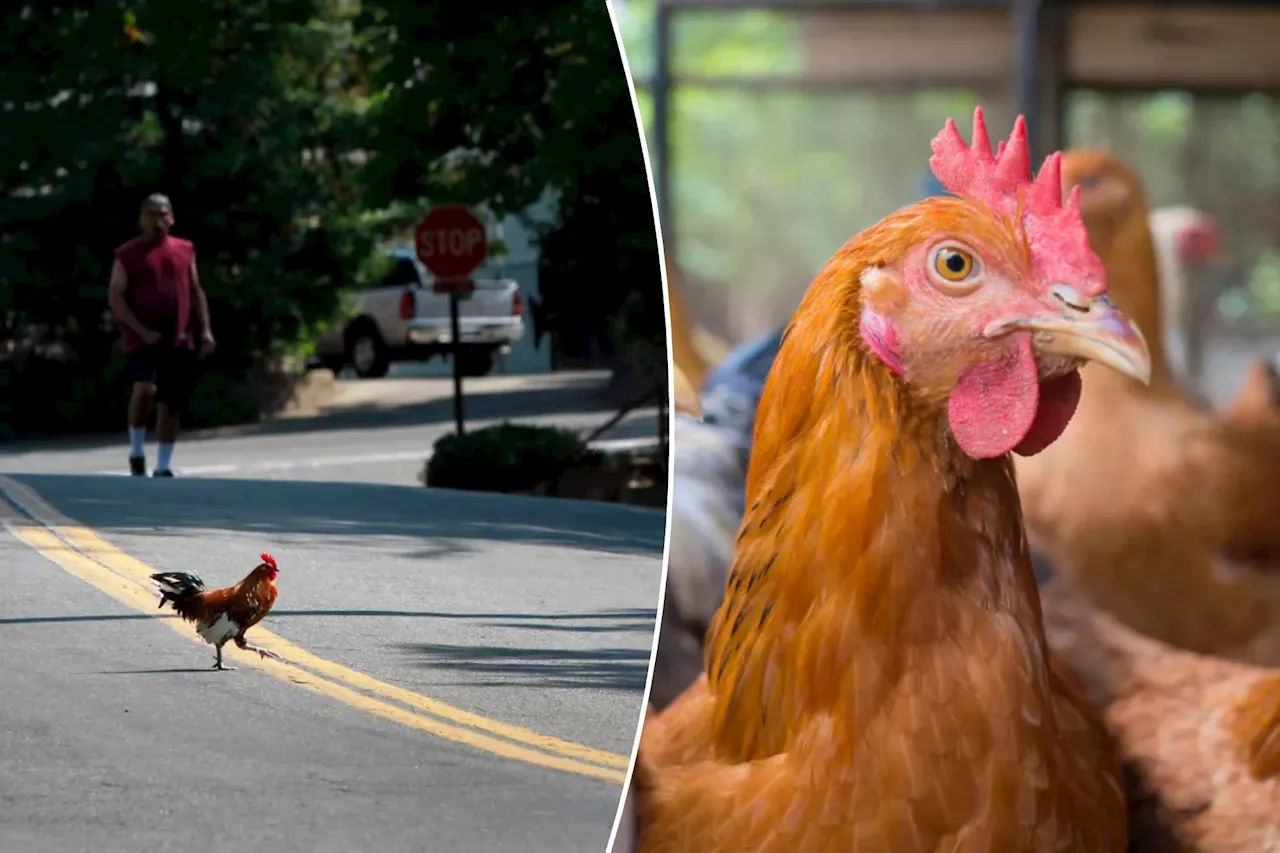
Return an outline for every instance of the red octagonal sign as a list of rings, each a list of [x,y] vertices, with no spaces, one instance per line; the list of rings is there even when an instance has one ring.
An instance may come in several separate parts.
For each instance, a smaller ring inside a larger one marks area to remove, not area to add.
[[[415,251],[420,262],[437,278],[460,279],[467,277],[487,259],[488,244],[485,225],[470,209],[462,205],[443,205],[431,209],[418,224],[415,231]]]

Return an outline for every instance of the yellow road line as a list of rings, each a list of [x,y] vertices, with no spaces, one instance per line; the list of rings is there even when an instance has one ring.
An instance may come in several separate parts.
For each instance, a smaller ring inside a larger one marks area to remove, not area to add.
[[[626,757],[548,736],[481,716],[379,680],[313,654],[258,626],[254,629],[256,643],[280,654],[288,662],[265,659],[229,646],[226,655],[275,676],[379,716],[473,747],[538,765],[622,783],[628,763]],[[39,523],[20,517],[0,501],[0,519],[23,541],[55,563],[123,603],[154,616],[157,600],[148,577],[157,570],[120,550],[89,529],[72,521],[24,484],[0,474],[0,491]],[[466,729],[444,723],[351,690],[300,668],[304,666],[338,681],[470,728]],[[192,639],[203,644],[192,626],[172,618],[160,620]],[[517,742],[511,743],[470,730],[479,729]]]

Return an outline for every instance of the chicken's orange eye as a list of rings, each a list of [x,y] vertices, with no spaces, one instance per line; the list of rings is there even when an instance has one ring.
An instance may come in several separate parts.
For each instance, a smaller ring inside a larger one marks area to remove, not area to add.
[[[975,267],[975,262],[973,256],[965,250],[952,246],[944,246],[935,253],[933,266],[936,273],[946,281],[956,283],[963,281],[971,276]]]

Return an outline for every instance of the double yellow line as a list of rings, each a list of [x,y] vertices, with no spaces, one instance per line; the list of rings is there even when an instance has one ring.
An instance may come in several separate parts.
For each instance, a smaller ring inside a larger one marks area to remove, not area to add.
[[[228,645],[223,654],[238,663],[259,669],[274,677],[374,715],[441,738],[526,763],[623,784],[629,761],[625,756],[566,741],[474,714],[409,690],[397,687],[313,654],[259,626],[253,629],[252,642],[279,654],[283,660],[273,661]],[[0,500],[0,522],[25,543],[62,568],[124,604],[153,617],[157,615],[157,597],[149,576],[158,570],[121,551],[88,528],[69,519],[23,483],[0,474],[0,491],[24,516]],[[194,627],[178,619],[162,618],[164,624],[202,645]]]

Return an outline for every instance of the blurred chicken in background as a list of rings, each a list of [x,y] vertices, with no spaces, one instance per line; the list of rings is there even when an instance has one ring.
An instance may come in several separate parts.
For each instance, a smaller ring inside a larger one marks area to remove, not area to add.
[[[703,422],[678,415],[672,437],[672,507],[667,579],[650,700],[662,709],[701,672],[703,640],[710,619],[722,600],[726,575],[744,508],[744,487],[750,436],[719,422],[717,398],[703,402]]]
[[[1154,379],[1150,388],[1114,381],[1086,368],[1083,400],[1060,442],[1037,457],[1018,459],[1019,486],[1033,546],[1047,546],[1060,575],[1043,583],[1042,605],[1049,644],[1085,682],[1125,760],[1132,853],[1239,853],[1280,848],[1280,680],[1275,669],[1261,669],[1183,651],[1178,645],[1274,664],[1280,663],[1280,586],[1272,576],[1232,562],[1233,536],[1247,536],[1251,525],[1266,528],[1277,448],[1257,429],[1240,429],[1223,421],[1262,423],[1275,414],[1274,393],[1256,367],[1231,414],[1224,417],[1182,389],[1160,357],[1189,324],[1184,313],[1198,303],[1188,273],[1198,265],[1222,263],[1220,238],[1208,217],[1188,207],[1153,211],[1143,229],[1145,202],[1140,180],[1129,168],[1101,151],[1074,151],[1064,159],[1064,184],[1079,184],[1090,238],[1107,266],[1113,299],[1141,325],[1151,347]],[[1098,602],[1128,619],[1116,619],[1097,609]],[[1043,570],[1051,563],[1042,552],[1037,560]],[[1256,478],[1233,476],[1244,468]],[[1278,434],[1274,422],[1263,433]]]
[[[723,359],[730,349],[729,345],[695,324],[686,309],[673,265],[669,259],[665,261],[667,276],[667,299],[671,329],[670,341],[676,393],[675,408],[700,418],[701,405],[698,397],[711,365]]]
[[[1072,674],[1080,677],[1090,699],[1101,711],[1123,761],[1130,836],[1127,853],[1253,853],[1280,850],[1280,672],[1189,653],[1144,636],[1094,608],[1057,578],[1041,589],[1046,634],[1055,659],[1063,661]]]
[[[1269,359],[1256,359],[1248,367],[1238,394],[1224,410],[1224,417],[1238,424],[1280,430],[1280,354]]]
[[[732,427],[734,410],[724,394],[700,395],[709,367],[694,343],[692,324],[677,294],[678,282],[670,265],[668,271],[672,351],[677,387],[677,409],[672,436],[672,502],[669,565],[681,566],[668,574],[650,700],[662,708],[696,677],[701,668],[702,637],[723,593],[725,569],[732,554],[732,542],[744,508],[742,493],[750,435]]]
[[[1140,325],[1152,353],[1152,378],[1149,388],[1088,366],[1083,371],[1083,392],[1077,413],[1060,440],[1040,454],[1015,461],[1019,488],[1031,544],[1093,604],[1111,612],[1133,629],[1175,646],[1263,664],[1280,664],[1280,574],[1262,570],[1280,567],[1280,492],[1280,431],[1246,427],[1187,399],[1163,354],[1162,297],[1143,187],[1137,175],[1115,157],[1094,148],[1068,151],[1063,162],[1064,186],[1079,186],[1090,241],[1106,265],[1113,300]]]
[[[1174,205],[1153,208],[1147,217],[1155,251],[1160,299],[1160,321],[1166,359],[1180,376],[1195,371],[1200,366],[1192,364],[1193,339],[1198,339],[1197,328],[1205,313],[1211,310],[1216,293],[1207,291],[1210,283],[1204,280],[1203,271],[1224,268],[1227,262],[1219,227],[1213,217],[1203,211],[1187,205]]]

